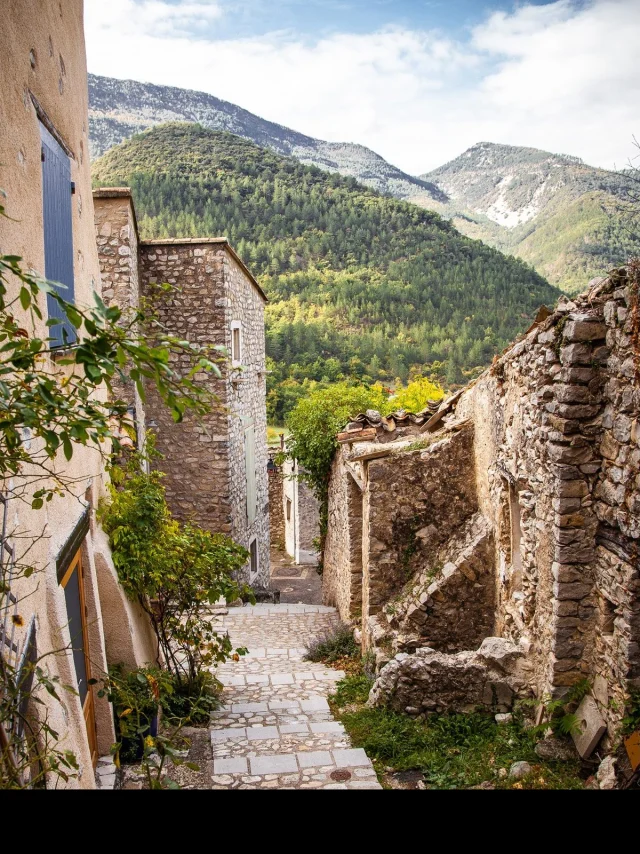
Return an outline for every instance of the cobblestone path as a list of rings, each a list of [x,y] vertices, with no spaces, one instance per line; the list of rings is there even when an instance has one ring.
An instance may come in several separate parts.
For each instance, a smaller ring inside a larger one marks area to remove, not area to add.
[[[210,736],[213,759],[212,787],[219,789],[380,789],[375,772],[364,750],[352,748],[343,726],[332,718],[326,698],[343,672],[303,660],[306,643],[328,631],[338,620],[335,609],[318,605],[283,604],[249,606],[229,610],[229,614],[215,618],[216,629],[229,631],[233,646],[246,646],[250,652],[238,662],[230,662],[218,668],[217,675],[224,685],[224,707],[213,714]]]

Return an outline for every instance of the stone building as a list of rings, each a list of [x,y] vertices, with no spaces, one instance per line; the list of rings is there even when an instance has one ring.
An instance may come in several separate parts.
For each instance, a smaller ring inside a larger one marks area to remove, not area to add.
[[[3,567],[8,574],[12,547],[20,553],[31,542],[28,560],[36,571],[28,578],[12,579],[10,595],[18,601],[0,615],[2,654],[16,664],[32,655],[51,653],[43,661],[51,676],[76,689],[78,694],[63,692],[59,703],[44,692],[35,713],[47,714],[50,726],[59,734],[58,747],[73,751],[79,762],[79,776],[68,783],[71,787],[94,788],[94,768],[99,755],[108,754],[115,737],[111,705],[88,683],[91,676],[101,677],[109,663],[124,662],[129,668],[155,660],[155,646],[149,624],[140,608],[127,599],[118,583],[105,536],[96,523],[95,510],[108,482],[101,456],[93,449],[76,446],[71,460],[55,459],[55,471],[72,481],[68,491],[37,510],[30,508],[30,487],[19,478],[0,484],[1,548]],[[81,306],[91,305],[102,284],[95,238],[88,150],[87,78],[84,45],[82,0],[47,3],[25,0],[3,6],[3,47],[0,53],[0,186],[7,195],[2,200],[9,218],[0,218],[0,251],[22,257],[24,266],[65,285],[63,296]],[[56,304],[49,300],[42,322],[36,320],[35,334],[48,339],[47,315],[59,317]],[[69,370],[57,363],[56,346],[63,343],[57,326],[48,367],[54,373]],[[15,626],[12,644],[3,633],[15,607],[23,625]],[[32,322],[25,314],[25,328]]]
[[[501,355],[479,379],[443,403],[436,412],[385,420],[370,411],[339,435],[340,447],[333,465],[329,499],[329,524],[323,578],[325,602],[338,606],[341,616],[361,627],[364,647],[375,651],[380,672],[371,701],[388,703],[415,713],[436,708],[463,707],[519,692],[560,697],[583,678],[589,680],[594,711],[613,732],[623,715],[628,688],[640,685],[640,428],[638,266],[593,281],[585,294],[573,301],[563,297],[553,313],[543,310],[528,333]]]
[[[296,564],[317,564],[319,558],[317,543],[320,534],[319,521],[319,503],[309,485],[299,477],[299,467],[297,462],[288,458],[283,465],[282,502],[284,521],[284,539],[286,552],[292,557]]]
[[[264,306],[267,297],[225,238],[184,239],[143,241],[139,239],[132,197],[129,188],[103,188],[94,191],[95,218],[105,303],[114,302],[124,309],[144,299],[167,332],[187,341],[223,346],[232,358],[220,360],[221,378],[204,374],[199,378],[218,398],[218,406],[201,420],[190,415],[177,424],[150,388],[145,402],[146,426],[155,432],[157,449],[163,455],[156,465],[166,474],[164,482],[169,506],[179,519],[192,520],[213,531],[227,533],[251,552],[244,580],[258,586],[267,586],[269,577],[269,492],[267,466]],[[133,388],[129,393],[134,405]]]

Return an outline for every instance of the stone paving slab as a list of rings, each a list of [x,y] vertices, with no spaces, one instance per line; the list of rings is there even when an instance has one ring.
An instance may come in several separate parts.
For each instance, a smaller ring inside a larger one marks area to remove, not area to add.
[[[249,647],[249,654],[218,668],[216,675],[223,685],[223,706],[212,713],[210,737],[211,755],[211,789],[381,789],[374,769],[364,750],[352,747],[342,724],[333,720],[327,698],[344,673],[304,660],[306,648],[299,645],[325,635],[339,620],[335,610],[325,606],[289,605],[258,605],[229,610],[229,614],[213,618],[216,630],[229,632],[233,645]]]
[[[226,618],[249,618],[275,615],[304,614],[326,614],[335,615],[336,611],[332,606],[316,605],[311,605],[298,603],[268,604],[258,603],[254,605],[247,604],[238,608],[229,608]]]
[[[289,685],[310,682],[336,682],[345,677],[344,671],[301,671],[261,673],[234,674],[230,672],[218,673],[217,677],[225,686],[280,685]]]

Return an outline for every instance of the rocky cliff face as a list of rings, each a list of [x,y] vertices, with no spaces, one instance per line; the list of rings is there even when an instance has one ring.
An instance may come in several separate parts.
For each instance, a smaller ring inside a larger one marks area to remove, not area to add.
[[[424,207],[433,207],[433,202],[446,202],[444,194],[430,181],[407,175],[364,146],[348,143],[334,143],[315,139],[259,117],[242,108],[203,92],[89,75],[90,154],[95,158],[126,139],[154,125],[177,121],[196,122],[210,129],[228,131],[282,155],[294,157],[304,164],[349,176],[381,192],[411,201]]]
[[[611,267],[623,263],[640,250],[640,245],[629,226],[631,202],[638,194],[637,184],[629,172],[614,173],[587,165],[578,158],[534,149],[482,142],[475,145],[452,161],[421,177],[437,185],[450,200],[438,211],[452,218],[460,231],[504,251],[521,257],[552,282],[570,292],[577,290],[588,277],[608,272]]]
[[[544,211],[562,189],[568,189],[571,196],[579,195],[587,189],[608,189],[611,181],[607,172],[589,167],[576,157],[558,155],[532,148],[524,148],[483,142],[474,146],[452,161],[423,177],[437,183],[458,206],[462,206],[507,229],[513,229],[532,220]]]

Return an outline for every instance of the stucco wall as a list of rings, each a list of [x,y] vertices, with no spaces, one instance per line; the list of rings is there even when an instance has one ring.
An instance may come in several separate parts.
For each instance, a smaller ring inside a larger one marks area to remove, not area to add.
[[[319,556],[315,543],[320,536],[319,513],[319,503],[310,487],[300,476],[298,463],[287,458],[283,466],[282,512],[284,517],[284,533],[285,549],[297,564],[317,564]]]
[[[0,111],[4,131],[0,135],[0,185],[8,196],[3,202],[10,219],[0,219],[0,250],[23,257],[25,266],[44,274],[41,145],[35,101],[48,117],[49,125],[70,151],[71,181],[75,182],[72,210],[75,292],[76,303],[85,306],[93,304],[93,291],[101,286],[94,231],[87,135],[87,87],[81,0],[52,3],[23,0],[3,5],[2,21],[3,47],[0,53]],[[27,626],[33,613],[37,616],[37,643],[40,654],[70,646],[64,593],[57,580],[55,561],[88,503],[92,509],[104,492],[105,479],[101,458],[96,451],[76,447],[72,460],[56,459],[56,469],[75,481],[68,494],[55,498],[40,511],[31,511],[26,503],[15,498],[10,504],[9,533],[20,533],[20,553],[31,536],[42,537],[32,545],[27,560],[38,571],[28,580],[14,586],[13,592],[21,599],[20,613]],[[60,735],[59,746],[73,750],[80,761],[80,778],[69,782],[70,787],[93,788],[95,784],[80,701],[75,695],[63,691],[60,703],[43,694],[50,724]],[[94,677],[106,669],[102,613],[89,535],[85,543],[85,583],[87,600],[89,644]],[[70,651],[48,656],[43,662],[52,675],[73,686],[76,682]],[[97,701],[98,750],[106,752],[114,737],[111,714]],[[20,480],[3,485],[3,491],[21,490]],[[44,323],[35,325],[37,334],[48,337]]]

